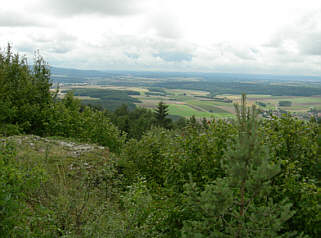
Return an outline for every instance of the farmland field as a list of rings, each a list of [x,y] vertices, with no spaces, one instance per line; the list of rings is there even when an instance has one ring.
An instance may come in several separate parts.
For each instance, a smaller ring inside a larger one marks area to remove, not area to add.
[[[213,113],[205,111],[199,111],[193,108],[188,105],[172,104],[170,104],[169,107],[169,114],[174,115],[185,117],[189,117],[194,116],[197,118],[201,118],[203,117],[208,118],[212,118],[216,117],[220,118],[233,117],[233,114],[227,113]]]
[[[312,108],[315,107],[317,108],[321,106],[321,96],[313,96],[309,97],[297,96],[281,96],[261,95],[248,95],[248,103],[250,104],[254,104],[259,101],[260,102],[262,102],[266,104],[266,108],[278,108],[291,112],[296,112],[300,113],[309,111],[311,107]],[[239,103],[240,101],[240,96],[238,95],[218,95],[221,97],[225,96],[223,97],[229,98],[233,100],[233,102]],[[281,101],[289,101],[293,104],[289,107],[285,106],[280,106],[277,104]]]
[[[87,104],[98,105],[109,110],[114,110],[122,104],[127,104],[132,110],[136,107],[142,107],[152,109],[161,101],[169,105],[169,114],[177,116],[188,117],[195,116],[196,118],[227,117],[232,117],[234,114],[234,103],[240,103],[240,96],[243,92],[247,93],[248,104],[255,104],[264,111],[277,110],[287,111],[292,113],[301,114],[307,113],[312,110],[321,110],[321,79],[317,78],[309,77],[309,81],[304,81],[305,78],[292,80],[266,79],[259,79],[263,76],[237,75],[240,79],[233,79],[234,75],[199,74],[148,72],[141,72],[115,73],[110,74],[99,72],[94,81],[88,76],[77,81],[75,77],[68,79],[68,74],[63,78],[59,78],[59,82],[64,81],[67,83],[60,88],[63,93],[60,94],[61,98],[67,90],[75,90],[75,96]],[[98,76],[101,74],[107,74],[106,77]]]
[[[169,114],[184,117],[190,117],[194,115],[197,118],[214,118],[212,117],[223,118],[233,117],[234,111],[234,103],[240,103],[240,95],[235,95],[227,94],[217,95],[213,100],[207,91],[178,89],[157,89],[156,91],[162,91],[158,95],[153,88],[141,87],[99,85],[95,86],[91,85],[85,85],[83,86],[70,86],[62,88],[64,91],[74,90],[78,98],[88,103],[94,101],[96,104],[100,102],[104,105],[108,105],[108,97],[104,99],[104,97],[98,98],[89,92],[91,91],[96,92],[97,89],[100,93],[106,92],[106,95],[112,93],[114,96],[119,90],[119,95],[122,95],[118,104],[114,104],[117,98],[112,98],[114,105],[120,105],[126,101],[121,101],[122,100],[128,100],[138,107],[143,107],[151,109],[155,108],[157,104],[161,101],[169,105]],[[279,108],[290,112],[301,113],[309,111],[312,107],[317,108],[321,108],[321,96],[313,96],[309,97],[301,96],[274,96],[268,95],[248,94],[248,104],[254,104],[263,103],[264,107],[259,105],[258,107],[265,110]],[[279,101],[290,101],[292,106],[279,106]],[[228,99],[230,102],[215,100],[215,98],[222,99]],[[128,98],[123,96],[125,92],[130,92]]]

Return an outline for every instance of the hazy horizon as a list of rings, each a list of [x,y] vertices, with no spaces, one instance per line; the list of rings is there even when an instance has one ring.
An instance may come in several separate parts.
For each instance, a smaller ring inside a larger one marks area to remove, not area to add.
[[[228,72],[206,71],[179,71],[171,70],[173,71],[167,70],[141,70],[118,69],[120,70],[114,69],[101,69],[87,68],[65,67],[61,66],[49,65],[50,67],[51,68],[68,70],[87,71],[107,72],[138,72],[145,73],[143,72],[150,73],[170,73],[185,74],[183,73],[190,74],[214,74],[220,75],[218,74],[227,75],[242,75],[263,76],[269,76],[278,77],[276,76],[285,77],[301,77],[299,76],[306,77],[321,78],[321,75],[298,74],[284,73],[286,74],[278,73],[280,74],[274,73],[258,73]]]

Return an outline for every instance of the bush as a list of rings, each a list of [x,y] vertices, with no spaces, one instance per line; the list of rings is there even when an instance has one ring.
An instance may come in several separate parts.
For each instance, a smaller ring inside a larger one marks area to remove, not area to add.
[[[87,142],[96,143],[100,145],[107,146],[113,152],[120,152],[121,147],[125,141],[126,136],[121,134],[121,132],[113,125],[108,117],[103,112],[87,107],[82,107],[79,100],[74,98],[72,92],[68,92],[62,100],[54,104],[48,113],[44,112],[47,116],[45,123],[46,133],[48,135],[76,138],[80,141]]]
[[[0,135],[9,136],[20,134],[20,129],[18,125],[8,124],[1,124],[0,127]]]
[[[321,228],[321,192],[320,188],[321,182],[321,165],[320,148],[321,142],[320,138],[321,126],[315,122],[306,122],[287,115],[280,118],[275,117],[270,120],[265,120],[262,125],[265,135],[265,142],[269,147],[270,153],[273,160],[281,163],[281,174],[274,180],[273,195],[274,201],[281,201],[285,196],[289,198],[296,213],[286,224],[288,230],[297,229],[312,237],[319,237],[321,233],[320,226]]]

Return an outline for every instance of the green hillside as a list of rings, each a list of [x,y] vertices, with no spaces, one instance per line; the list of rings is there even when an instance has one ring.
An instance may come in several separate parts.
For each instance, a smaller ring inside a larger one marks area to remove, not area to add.
[[[227,119],[199,119],[193,116],[188,119],[178,118],[175,122],[168,117],[173,106],[159,101],[154,111],[143,108],[130,109],[125,104],[111,112],[95,106],[85,106],[69,92],[60,100],[58,92],[51,89],[50,70],[39,54],[32,69],[19,54],[13,54],[9,48],[0,57],[0,237],[165,237],[311,237],[321,237],[321,124],[319,118],[313,117],[308,120],[301,120],[288,114],[270,115],[267,119],[259,118],[255,104],[248,108],[246,95],[242,95],[235,106],[235,117]],[[208,103],[191,103],[192,107],[178,104],[184,113],[189,113],[193,109],[205,114],[209,109],[223,114],[229,108],[220,106],[231,103],[220,101],[210,109]],[[186,98],[191,95],[179,95]]]

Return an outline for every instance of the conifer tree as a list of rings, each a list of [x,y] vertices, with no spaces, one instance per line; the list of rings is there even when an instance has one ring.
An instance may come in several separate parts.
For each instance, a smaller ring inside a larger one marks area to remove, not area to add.
[[[246,96],[242,94],[242,105],[235,105],[237,118],[238,136],[235,143],[231,143],[229,150],[227,152],[223,163],[226,171],[226,177],[217,179],[212,183],[208,184],[202,192],[194,182],[186,185],[187,200],[186,207],[191,208],[194,219],[185,222],[182,232],[183,237],[265,237],[290,237],[295,234],[280,234],[283,225],[294,213],[290,211],[291,205],[285,200],[279,203],[274,203],[270,197],[271,185],[271,180],[280,172],[280,166],[271,161],[267,150],[263,143],[262,139],[258,134],[258,125],[257,112],[255,106],[249,109],[246,105]]]
[[[171,119],[167,117],[168,115],[168,105],[167,105],[161,101],[157,106],[157,108],[155,110],[155,114],[156,124],[161,127],[169,129],[170,128],[171,120]]]

